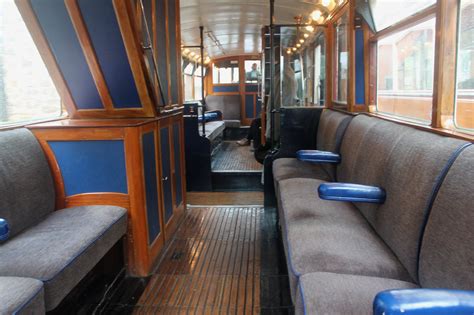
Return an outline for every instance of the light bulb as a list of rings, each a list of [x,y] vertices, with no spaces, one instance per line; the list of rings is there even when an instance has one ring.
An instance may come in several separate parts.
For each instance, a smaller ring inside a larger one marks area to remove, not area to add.
[[[293,47],[292,50],[295,51],[298,49],[295,47]]]
[[[304,39],[300,39],[299,41],[302,45],[305,41]]]
[[[318,21],[320,19],[321,15],[321,11],[320,10],[316,10],[311,13],[311,17],[314,21]]]
[[[314,31],[314,27],[310,25],[309,24],[306,28],[307,31],[312,32]]]
[[[304,36],[304,38],[308,38],[309,36],[309,34],[305,33]]]
[[[323,6],[328,7],[331,1],[329,0],[322,0],[322,2],[321,2]]]
[[[298,48],[302,47],[301,46],[301,44],[297,43],[296,46]]]

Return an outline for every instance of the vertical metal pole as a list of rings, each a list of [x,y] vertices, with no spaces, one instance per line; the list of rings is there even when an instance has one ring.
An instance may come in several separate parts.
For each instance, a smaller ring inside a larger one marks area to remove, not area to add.
[[[272,149],[274,147],[275,135],[275,101],[274,97],[275,91],[275,55],[274,48],[275,50],[274,35],[274,6],[275,0],[270,0],[270,60],[270,82],[269,105],[269,111],[271,115],[271,131],[270,133],[271,137],[270,141]]]
[[[200,25],[200,46],[201,66],[201,83],[202,100],[201,102],[203,107],[202,108],[202,130],[204,138],[206,136],[205,123],[205,115],[204,111],[206,103],[205,102],[205,98],[204,93],[205,89],[204,68],[204,35],[203,30],[204,32],[204,27]]]

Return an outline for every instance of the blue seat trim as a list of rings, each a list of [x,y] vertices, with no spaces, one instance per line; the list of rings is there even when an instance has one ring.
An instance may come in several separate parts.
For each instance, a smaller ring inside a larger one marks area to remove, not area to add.
[[[217,120],[219,119],[219,114],[216,112],[209,112],[204,114],[204,121],[207,122]],[[202,116],[198,116],[198,122],[202,122],[203,121],[203,117]]]
[[[384,203],[386,198],[385,190],[379,187],[362,185],[346,183],[327,183],[319,185],[318,192],[320,198],[324,200],[341,201],[357,202],[376,203]]]
[[[0,218],[0,240],[1,242],[5,241],[9,238],[10,232],[8,221],[2,218]]]
[[[326,151],[314,150],[299,150],[301,151],[297,151],[296,155],[298,160],[313,163],[332,163],[337,164],[341,162],[341,158],[339,154],[334,153]]]
[[[396,315],[400,314],[409,315],[437,315],[445,314],[470,315],[474,314],[474,291],[451,290],[435,289],[411,289],[407,290],[394,290],[384,291],[376,295],[373,304],[373,315]]]

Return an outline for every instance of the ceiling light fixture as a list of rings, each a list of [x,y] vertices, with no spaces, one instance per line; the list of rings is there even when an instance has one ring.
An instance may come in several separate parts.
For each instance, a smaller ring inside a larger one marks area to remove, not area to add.
[[[320,10],[316,10],[312,12],[311,15],[310,15],[313,21],[318,21],[320,18],[322,14]]]
[[[322,2],[321,2],[323,6],[328,7],[329,6],[331,1],[329,0],[322,0]]]
[[[314,27],[312,25],[308,25],[306,28],[307,31],[312,32],[314,31]]]
[[[310,35],[306,33],[302,36],[305,36],[303,37],[307,39],[309,36]]]

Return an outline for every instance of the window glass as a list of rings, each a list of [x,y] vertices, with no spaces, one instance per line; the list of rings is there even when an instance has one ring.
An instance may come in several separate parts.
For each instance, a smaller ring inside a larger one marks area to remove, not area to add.
[[[195,64],[191,62],[189,62],[184,69],[184,74],[192,76],[194,74]]]
[[[0,124],[9,124],[56,117],[61,116],[61,105],[60,98],[56,90],[32,39],[23,21],[13,0],[0,0]]]
[[[194,81],[193,76],[188,75],[184,75],[184,83],[185,97],[185,101],[195,100],[194,99],[193,91],[194,85]]]
[[[237,60],[231,60],[227,61],[223,61],[217,62],[213,65],[213,84],[235,84],[239,83],[239,65]]]
[[[409,0],[369,0],[369,2],[376,29],[378,31],[386,28],[428,7],[436,2],[436,0],[415,0],[417,1]]]
[[[195,76],[194,79],[194,99],[197,100],[201,100],[202,98],[202,78],[199,76]]]
[[[256,83],[260,82],[261,78],[261,61],[259,60],[247,60],[246,59],[245,64],[246,83]]]
[[[315,51],[314,55],[315,59],[314,74],[314,104],[323,106],[325,103],[325,77],[326,73],[325,62],[325,49],[324,36],[320,36],[315,47]]]
[[[337,22],[335,26],[336,34],[336,64],[335,97],[335,101],[346,104],[347,103],[348,89],[348,69],[349,65],[348,50],[348,38],[347,34],[348,26],[348,15],[346,12]]]
[[[474,21],[474,0],[461,0],[460,4],[458,34],[457,72],[457,84],[455,112],[455,117],[454,121],[457,128],[474,132]]]
[[[434,18],[386,37],[378,41],[378,48],[377,58],[378,62],[377,71],[378,84],[377,89],[377,111],[404,117],[423,122],[429,123],[431,120],[433,85],[434,62],[435,19]]]

